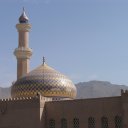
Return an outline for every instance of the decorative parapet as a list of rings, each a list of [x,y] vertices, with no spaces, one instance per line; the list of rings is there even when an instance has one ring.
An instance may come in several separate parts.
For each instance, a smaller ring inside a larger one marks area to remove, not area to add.
[[[7,101],[5,102],[9,101],[13,101],[26,100],[31,100],[36,98],[38,97],[22,97],[18,98],[12,98],[4,99],[0,99],[0,102],[4,102]]]
[[[57,101],[68,100],[72,100],[74,99],[68,98],[57,97],[53,97],[52,100],[53,101]]]
[[[43,97],[43,96],[37,94],[37,96],[31,97],[22,97],[10,98],[4,99],[0,99],[0,104],[2,102],[15,101],[23,101],[34,100],[38,99],[44,101],[48,101],[46,102],[51,101],[52,101],[52,98],[47,97]]]

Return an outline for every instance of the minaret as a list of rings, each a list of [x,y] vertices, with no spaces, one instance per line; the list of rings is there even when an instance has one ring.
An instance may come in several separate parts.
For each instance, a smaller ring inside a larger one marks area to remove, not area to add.
[[[31,28],[31,26],[28,21],[29,21],[29,20],[25,12],[24,8],[23,7],[23,11],[20,17],[19,18],[19,22],[16,26],[17,30],[19,34],[18,48],[15,49],[14,54],[16,56],[17,60],[17,79],[21,78],[23,76],[29,72],[29,64],[30,58],[32,54],[32,49],[29,48],[29,32]]]

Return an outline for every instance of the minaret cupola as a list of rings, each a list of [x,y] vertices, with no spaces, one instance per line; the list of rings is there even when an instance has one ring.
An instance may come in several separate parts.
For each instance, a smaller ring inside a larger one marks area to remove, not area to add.
[[[26,14],[25,11],[24,7],[23,10],[23,11],[20,17],[19,18],[19,23],[28,23],[29,19]]]

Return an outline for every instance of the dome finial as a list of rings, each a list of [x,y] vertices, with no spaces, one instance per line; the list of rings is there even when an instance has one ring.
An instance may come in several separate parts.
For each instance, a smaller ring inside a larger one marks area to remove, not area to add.
[[[19,18],[19,22],[22,23],[28,23],[29,19],[26,14],[25,12],[25,8],[23,6],[23,11],[20,17]]]
[[[23,5],[23,12],[25,12],[25,9]]]
[[[45,57],[43,55],[43,66],[45,63]]]

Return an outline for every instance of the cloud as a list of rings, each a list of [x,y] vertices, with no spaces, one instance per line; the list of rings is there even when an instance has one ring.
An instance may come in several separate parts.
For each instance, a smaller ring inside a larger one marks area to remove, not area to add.
[[[69,74],[68,76],[72,81],[76,83],[80,82],[84,82],[94,80],[99,80],[99,75],[98,75],[94,73],[90,75],[86,74],[75,73],[73,74]]]
[[[89,80],[96,80],[100,77],[96,74],[92,74],[88,76],[87,79],[87,80],[91,81]]]
[[[78,73],[72,73],[74,74],[69,74],[68,77],[75,83],[81,82],[82,81],[86,81],[86,79],[85,75]]]

